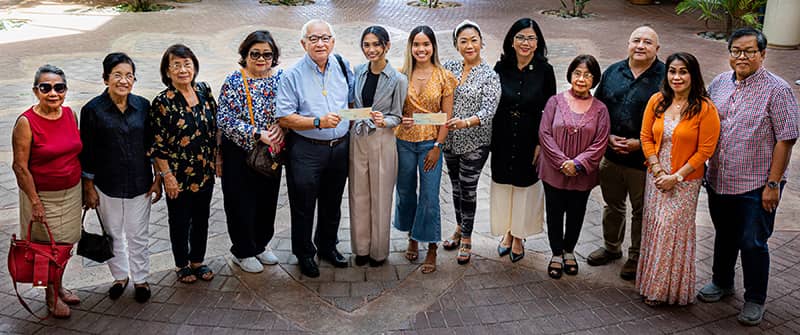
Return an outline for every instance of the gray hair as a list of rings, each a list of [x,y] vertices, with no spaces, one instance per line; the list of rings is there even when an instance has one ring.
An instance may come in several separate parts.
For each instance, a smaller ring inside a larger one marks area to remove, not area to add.
[[[331,24],[324,20],[320,19],[311,19],[304,24],[301,29],[300,37],[301,41],[305,39],[308,33],[308,30],[312,25],[317,24],[322,24],[326,25],[329,31],[330,31],[331,37],[335,38],[335,35],[334,30]]]
[[[66,85],[66,77],[64,71],[58,67],[50,64],[41,65],[37,70],[35,74],[33,86],[37,86],[39,84],[41,76],[44,74],[50,73],[55,74],[60,76]]]

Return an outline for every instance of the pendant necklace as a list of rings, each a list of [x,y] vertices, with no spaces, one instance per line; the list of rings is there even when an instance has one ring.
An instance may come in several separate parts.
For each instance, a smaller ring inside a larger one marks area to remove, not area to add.
[[[324,74],[322,75],[322,79],[321,83],[316,73],[313,77],[315,82],[320,86],[322,95],[327,97],[327,91],[325,86],[326,78],[328,73],[327,71],[327,67],[326,70]]]
[[[586,119],[586,115],[590,111],[583,112],[577,121],[573,114],[578,114],[571,111],[564,111],[564,122],[567,127],[567,131],[570,136],[578,133],[579,130],[592,119]],[[579,96],[570,89],[569,92],[571,97],[577,100],[587,100],[592,98],[592,95],[583,96]],[[572,121],[567,123],[567,120]],[[568,105],[569,107],[569,101],[567,101]],[[566,116],[569,115],[569,117]]]

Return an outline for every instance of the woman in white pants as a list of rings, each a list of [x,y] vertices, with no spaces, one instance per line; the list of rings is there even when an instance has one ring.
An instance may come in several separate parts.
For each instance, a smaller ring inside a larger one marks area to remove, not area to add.
[[[130,93],[136,80],[134,61],[124,53],[110,53],[103,60],[103,80],[107,87],[104,92],[87,103],[81,110],[80,129],[83,148],[80,156],[83,180],[84,204],[86,208],[95,208],[106,232],[113,238],[113,258],[107,262],[114,280],[108,294],[111,299],[117,299],[122,295],[132,276],[135,289],[135,299],[139,302],[146,302],[151,294],[147,279],[150,270],[148,249],[150,205],[161,198],[161,182],[159,176],[154,179],[152,165],[147,154],[153,137],[149,129],[148,113],[150,105],[147,99]]]

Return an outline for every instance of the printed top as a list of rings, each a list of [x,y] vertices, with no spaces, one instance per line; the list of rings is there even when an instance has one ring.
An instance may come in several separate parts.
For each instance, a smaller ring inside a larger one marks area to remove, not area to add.
[[[499,75],[483,60],[478,66],[472,68],[464,81],[457,86],[454,93],[454,100],[453,117],[463,119],[476,116],[480,119],[480,125],[473,125],[469,128],[450,130],[445,145],[445,150],[457,154],[461,154],[473,151],[480,147],[489,145],[491,140],[491,122],[495,114],[500,99],[501,89]],[[452,60],[445,63],[444,67],[453,73],[457,81],[462,77],[464,66],[463,62],[459,60]]]
[[[217,121],[219,128],[225,136],[240,147],[247,151],[251,150],[256,142],[252,134],[256,131],[253,129],[265,130],[271,125],[277,122],[275,114],[275,99],[278,86],[283,74],[283,70],[277,70],[272,76],[264,78],[247,78],[252,104],[253,118],[255,127],[251,125],[250,113],[249,109],[241,71],[237,70],[230,74],[225,80],[221,88],[218,101]]]

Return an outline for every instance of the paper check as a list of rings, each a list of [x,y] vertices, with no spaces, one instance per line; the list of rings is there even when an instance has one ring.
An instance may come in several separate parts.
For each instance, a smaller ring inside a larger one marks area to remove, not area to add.
[[[344,109],[340,110],[338,114],[344,119],[352,120],[371,119],[370,113],[372,108],[355,108],[353,109]]]
[[[447,120],[447,113],[414,113],[413,116],[415,124],[420,125],[444,125]]]

